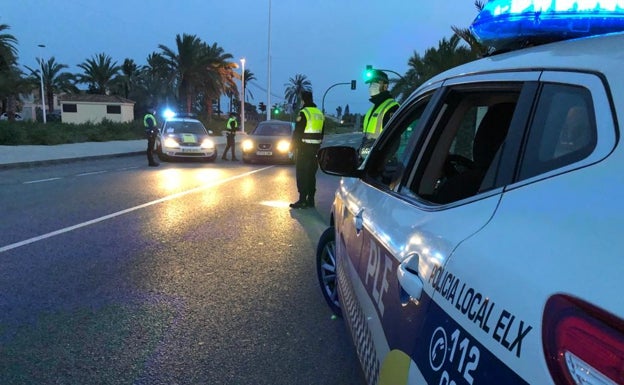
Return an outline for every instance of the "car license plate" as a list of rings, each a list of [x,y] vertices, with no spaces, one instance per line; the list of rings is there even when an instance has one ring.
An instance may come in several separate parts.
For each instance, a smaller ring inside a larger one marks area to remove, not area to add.
[[[270,151],[258,151],[257,150],[256,155],[261,156],[271,156],[272,154],[272,152]]]
[[[200,149],[198,148],[182,148],[182,152],[191,153],[195,153],[200,152]]]

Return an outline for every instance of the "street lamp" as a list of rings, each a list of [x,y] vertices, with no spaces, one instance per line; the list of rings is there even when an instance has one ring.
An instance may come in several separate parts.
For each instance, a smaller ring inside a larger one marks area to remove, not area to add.
[[[245,120],[245,58],[240,59],[240,60],[242,64],[242,69],[241,78],[242,88],[241,109],[241,130],[244,134],[245,130],[244,128]]]
[[[42,107],[43,121],[44,125],[47,122],[46,117],[45,96],[44,84],[43,75],[43,58],[40,58],[40,66],[41,70],[40,79],[41,91]],[[45,44],[39,44],[38,47],[43,48],[45,48]]]

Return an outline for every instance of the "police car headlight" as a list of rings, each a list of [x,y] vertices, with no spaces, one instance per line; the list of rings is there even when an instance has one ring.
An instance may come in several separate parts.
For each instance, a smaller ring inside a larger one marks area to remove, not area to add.
[[[201,147],[205,149],[213,149],[215,146],[214,141],[210,139],[204,139],[201,144]]]
[[[171,148],[175,148],[179,147],[179,145],[177,141],[173,138],[169,137],[165,139],[163,145],[165,147]]]
[[[254,144],[252,140],[248,139],[247,139],[242,142],[242,147],[243,151],[250,151],[254,148]]]
[[[289,151],[290,149],[290,141],[286,140],[281,140],[277,143],[276,147],[277,151],[281,153],[285,153]]]

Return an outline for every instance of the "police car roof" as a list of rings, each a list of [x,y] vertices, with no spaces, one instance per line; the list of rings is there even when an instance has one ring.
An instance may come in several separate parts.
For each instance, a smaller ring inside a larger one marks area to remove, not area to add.
[[[624,59],[624,52],[622,48],[624,44],[624,32],[599,35],[555,42],[494,55],[470,62],[448,70],[435,76],[426,82],[413,93],[414,96],[422,89],[445,80],[477,73],[481,74],[503,72],[537,70],[564,70],[583,71],[599,73],[606,77],[611,85],[624,84],[624,71],[622,67]],[[615,95],[619,93],[624,93],[624,87],[615,87],[611,89],[616,100],[624,100],[624,95]]]
[[[584,70],[614,75],[621,71],[623,57],[621,48],[624,43],[624,32],[610,34],[593,36],[569,40],[565,40],[493,55],[458,66],[441,73],[428,80],[422,87],[447,79],[472,73],[495,72],[517,70],[570,69],[579,70]]]

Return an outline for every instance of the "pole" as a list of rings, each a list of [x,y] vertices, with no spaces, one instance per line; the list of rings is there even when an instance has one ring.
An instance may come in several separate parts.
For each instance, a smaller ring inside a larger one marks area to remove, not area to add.
[[[271,47],[271,0],[269,0],[268,31],[268,40],[267,63],[267,77],[268,81],[267,92],[267,110],[266,108],[267,116],[267,120],[271,120],[271,101],[270,97],[271,89],[271,53],[270,55]]]
[[[43,78],[44,74],[43,67],[44,69],[43,62],[44,62],[43,58],[40,58],[40,67],[41,71],[40,78],[41,91],[42,105],[43,123],[45,124],[47,123],[46,112],[46,108],[45,106],[46,102],[44,86],[44,82]],[[45,48],[45,44],[39,44],[38,47],[43,48]]]
[[[241,78],[242,88],[241,109],[241,130],[244,134],[245,130],[244,128],[245,120],[245,58],[241,58],[242,67],[242,71]]]
[[[341,85],[349,85],[352,83],[335,83],[326,90],[323,96],[322,101],[322,110],[323,114],[325,114],[325,110],[324,105],[325,97],[330,89],[336,86]]]

